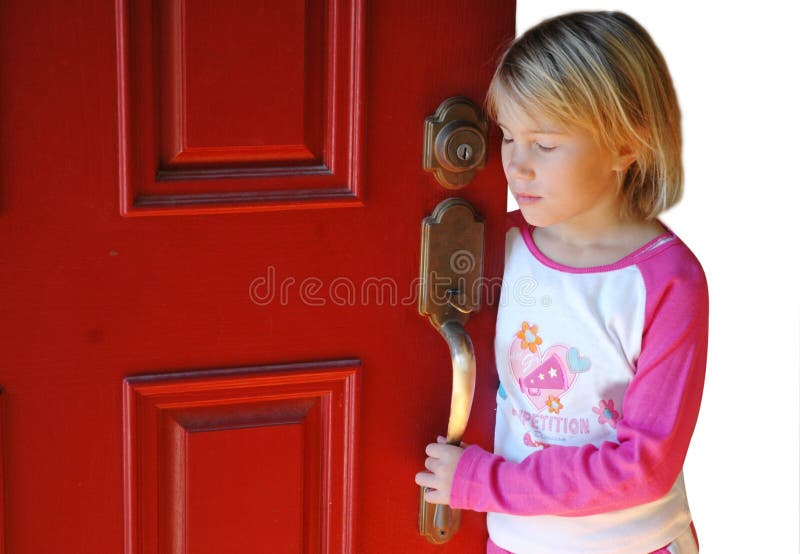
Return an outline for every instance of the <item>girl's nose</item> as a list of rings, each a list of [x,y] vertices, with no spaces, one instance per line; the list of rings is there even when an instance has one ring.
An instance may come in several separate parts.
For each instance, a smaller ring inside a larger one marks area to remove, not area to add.
[[[535,173],[532,162],[528,157],[515,153],[510,158],[507,167],[508,176],[520,179],[527,179],[529,180],[535,177]]]

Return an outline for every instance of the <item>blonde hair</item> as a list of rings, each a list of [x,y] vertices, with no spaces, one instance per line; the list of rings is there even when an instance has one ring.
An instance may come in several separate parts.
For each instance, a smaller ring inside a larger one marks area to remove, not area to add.
[[[681,116],[677,98],[665,60],[646,30],[627,14],[615,11],[579,11],[545,19],[511,42],[501,56],[487,93],[485,107],[488,116],[496,122],[499,105],[513,106],[529,115],[535,111],[566,126],[588,129],[599,144],[615,152],[622,145],[629,145],[637,157],[619,181],[618,194],[622,197],[620,217],[624,220],[650,220],[679,201],[683,191]]]

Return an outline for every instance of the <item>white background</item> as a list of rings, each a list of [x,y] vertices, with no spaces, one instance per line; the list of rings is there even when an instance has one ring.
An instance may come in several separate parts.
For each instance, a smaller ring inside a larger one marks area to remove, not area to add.
[[[660,218],[684,240],[702,263],[710,286],[710,326],[708,366],[701,410],[684,468],[689,501],[703,553],[799,553],[800,514],[798,492],[800,433],[800,315],[798,249],[800,130],[798,73],[800,66],[800,29],[792,2],[708,2],[576,1],[540,2],[517,0],[517,36],[546,17],[577,10],[618,10],[629,14],[647,29],[668,63],[682,111],[685,187],[683,200]],[[509,211],[519,208],[509,196]]]

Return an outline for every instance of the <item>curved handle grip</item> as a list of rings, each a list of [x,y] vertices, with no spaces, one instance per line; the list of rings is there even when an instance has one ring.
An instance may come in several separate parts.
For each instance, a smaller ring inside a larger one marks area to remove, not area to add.
[[[439,332],[443,336],[449,347],[452,361],[453,377],[450,414],[448,423],[447,444],[459,445],[462,440],[470,413],[474,396],[476,373],[474,350],[471,339],[461,323],[456,320],[448,320],[439,328]]]
[[[474,395],[476,371],[474,351],[471,339],[461,323],[456,320],[448,320],[438,329],[450,348],[453,372],[453,379],[450,414],[448,423],[447,444],[459,445],[464,434],[471,409]],[[437,544],[447,542],[460,527],[460,510],[454,510],[449,505],[431,504],[424,501],[425,486],[420,494],[419,532],[431,542]]]

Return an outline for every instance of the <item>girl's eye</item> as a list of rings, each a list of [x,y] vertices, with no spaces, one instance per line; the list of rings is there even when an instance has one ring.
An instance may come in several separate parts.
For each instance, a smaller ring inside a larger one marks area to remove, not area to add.
[[[546,147],[542,145],[537,143],[537,147],[541,150],[545,152],[549,152],[555,150],[556,147]],[[503,137],[502,141],[504,144],[508,144],[514,141],[512,140],[514,139],[508,139],[504,137]]]

